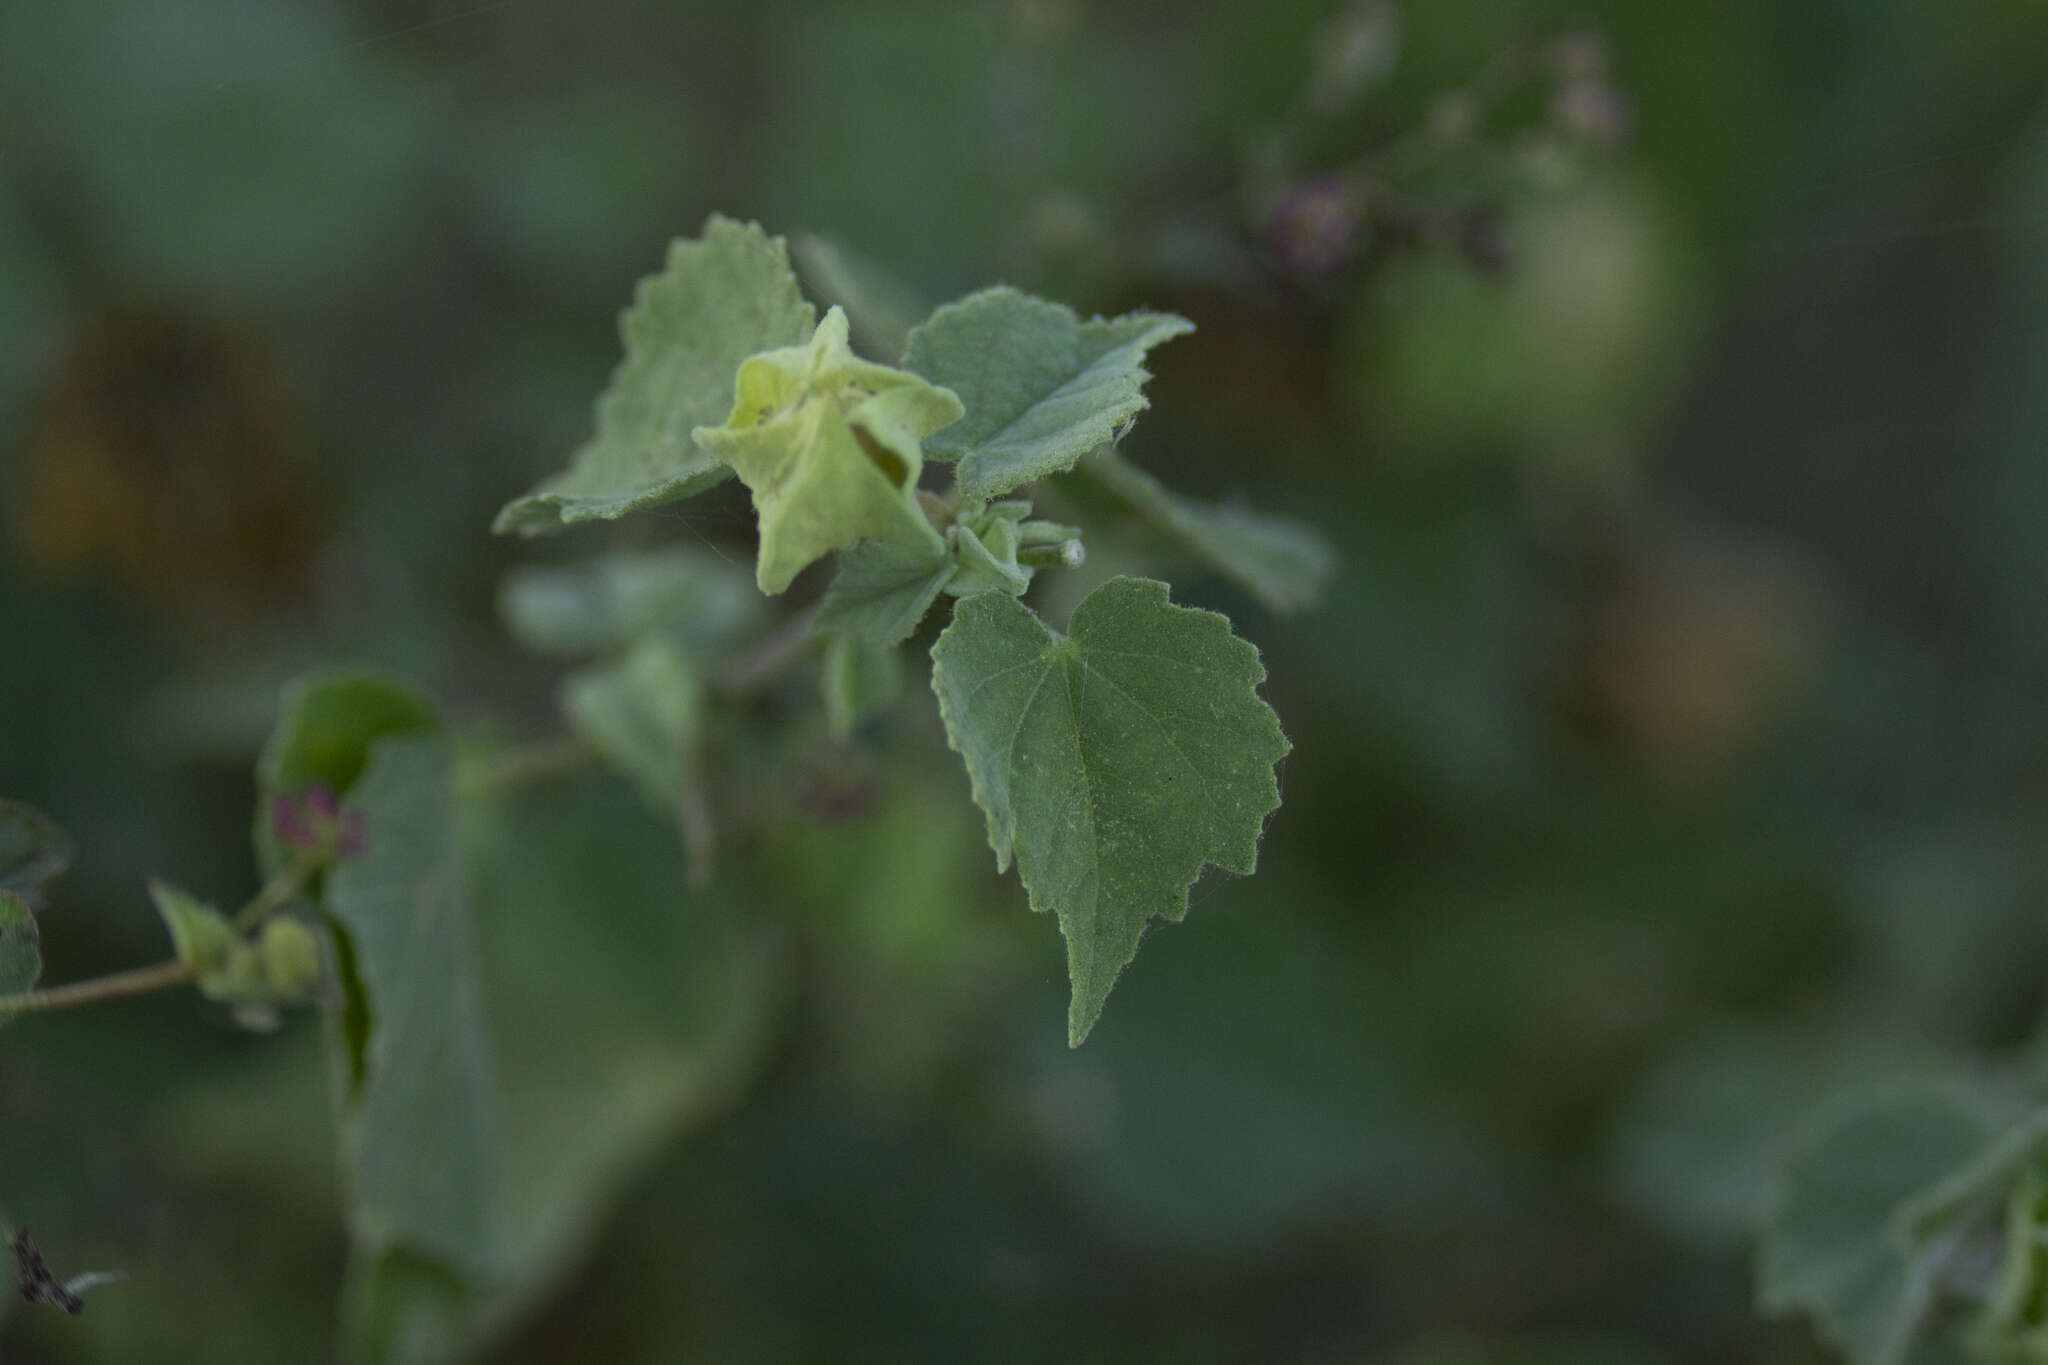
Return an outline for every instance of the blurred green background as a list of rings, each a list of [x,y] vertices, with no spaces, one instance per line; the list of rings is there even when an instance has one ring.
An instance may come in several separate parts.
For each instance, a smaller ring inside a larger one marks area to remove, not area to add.
[[[1322,608],[1285,620],[1183,565],[1175,596],[1225,610],[1266,655],[1270,696],[1296,745],[1255,879],[1205,879],[1185,924],[1152,934],[1085,1048],[1066,1051],[1060,941],[993,861],[920,693],[877,744],[832,745],[799,688],[786,750],[759,757],[755,873],[685,899],[677,856],[617,782],[581,782],[492,818],[505,858],[478,915],[504,981],[548,970],[552,924],[518,908],[552,877],[618,950],[569,990],[497,996],[534,1042],[612,1057],[722,985],[759,1008],[694,1097],[640,1127],[479,1358],[497,1361],[1331,1361],[1442,1365],[1822,1360],[1806,1329],[1752,1312],[1749,1240],[1780,1140],[1818,1098],[1876,1076],[2023,1060],[2044,1005],[2048,706],[2048,10],[2030,0],[1755,0],[1188,4],[295,0],[10,0],[0,14],[0,791],[49,810],[83,850],[43,918],[49,981],[162,957],[142,880],[160,873],[228,903],[249,892],[250,767],[285,677],[316,663],[364,658],[421,678],[480,734],[544,733],[555,674],[509,646],[492,601],[511,564],[679,540],[747,560],[751,517],[732,491],[536,547],[492,539],[490,516],[583,439],[632,284],[713,209],[835,242],[929,303],[1001,278],[1096,311],[1169,307],[1201,329],[1155,355],[1154,405],[1125,452],[1181,489],[1306,517],[1343,553]],[[77,1320],[18,1305],[0,1320],[5,1362],[334,1361],[345,1241],[314,1021],[258,1038],[182,995],[18,1022],[0,1037],[0,1203],[67,1269],[127,1269]],[[1303,262],[1284,233],[1292,195],[1358,165],[1390,192],[1336,260]],[[772,967],[699,953],[718,915],[782,925]],[[595,808],[615,834],[554,856],[549,803]],[[599,1025],[554,1014],[616,995]]]

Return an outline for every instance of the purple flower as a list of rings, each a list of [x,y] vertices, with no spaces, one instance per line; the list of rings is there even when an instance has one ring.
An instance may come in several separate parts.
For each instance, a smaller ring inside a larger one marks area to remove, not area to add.
[[[1320,177],[1297,186],[1282,198],[1267,219],[1266,237],[1275,255],[1286,267],[1304,274],[1319,275],[1332,273],[1348,262],[1356,249],[1361,227],[1361,216],[1354,192],[1336,177]]]
[[[329,786],[315,783],[292,794],[278,793],[271,798],[272,835],[281,846],[322,863],[360,856],[366,848],[365,816],[360,808],[343,806]]]

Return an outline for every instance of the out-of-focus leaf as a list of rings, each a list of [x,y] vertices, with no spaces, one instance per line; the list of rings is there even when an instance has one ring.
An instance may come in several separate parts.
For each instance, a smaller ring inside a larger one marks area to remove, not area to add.
[[[40,976],[41,966],[38,927],[27,903],[11,892],[0,890],[0,995],[13,995],[32,990]],[[15,1017],[11,1011],[0,1010],[0,1026]]]
[[[414,1365],[470,1357],[509,1335],[588,1250],[625,1187],[668,1139],[723,1112],[759,1066],[779,1004],[780,939],[740,902],[711,892],[685,898],[680,854],[670,829],[644,812],[619,783],[583,778],[475,803],[465,810],[462,837],[479,904],[490,908],[476,926],[496,1081],[497,1161],[489,1176],[495,1252],[489,1274],[455,1275],[446,1264],[401,1247],[358,1267],[350,1298],[353,1329],[384,1361]]]
[[[1036,479],[1069,469],[1087,452],[1114,439],[1124,424],[1149,405],[1141,390],[1149,375],[1142,362],[1149,348],[1194,329],[1186,319],[1167,314],[1135,313],[1112,320],[1082,320],[1069,308],[999,286],[942,307],[909,335],[904,364],[957,394],[967,409],[964,419],[927,441],[930,458],[960,461],[958,477],[963,494],[976,500],[999,496]]]
[[[844,738],[868,715],[889,705],[901,695],[903,684],[902,662],[895,649],[835,635],[828,646],[823,664],[822,685],[829,728],[834,735]]]
[[[757,581],[763,593],[781,593],[803,568],[830,551],[849,549],[863,539],[937,544],[938,535],[917,502],[923,438],[960,418],[961,406],[953,394],[911,373],[861,360],[849,349],[846,313],[834,306],[807,343],[765,351],[741,364],[733,406],[723,426],[700,426],[694,433],[700,444],[736,472],[752,494],[761,529]]]
[[[1173,606],[1163,582],[1119,577],[1097,589],[1075,610],[1067,637],[1059,636],[1017,600],[999,592],[964,599],[933,650],[933,682],[950,741],[966,763],[1000,869],[1015,855],[1034,910],[1056,910],[1066,939],[1071,983],[1069,1042],[1082,1042],[1152,917],[1180,920],[1187,910],[1187,890],[1207,862],[1244,874],[1253,872],[1265,819],[1280,804],[1274,765],[1290,749],[1277,718],[1256,690],[1265,675],[1255,648],[1231,634],[1228,620],[1214,613]]]
[[[792,249],[800,274],[815,296],[827,303],[843,306],[850,320],[854,337],[869,354],[894,358],[902,354],[912,325],[929,311],[929,305],[919,298],[916,290],[869,257],[832,238],[807,233],[794,235]]]
[[[646,638],[617,662],[589,667],[570,676],[562,687],[562,708],[574,729],[591,743],[613,767],[633,780],[653,809],[672,817],[696,779],[703,714],[703,683],[696,668],[678,646],[665,638]]]
[[[44,886],[68,869],[73,858],[72,842],[54,822],[34,808],[18,801],[0,799],[0,892],[10,893],[33,905],[40,905]]]
[[[486,1272],[495,1262],[493,1106],[468,888],[457,839],[448,748],[438,737],[393,735],[374,743],[366,770],[350,797],[365,812],[365,849],[330,872],[321,902],[340,927],[347,962],[367,1007],[367,1033],[360,1059],[342,1055],[342,1162],[350,1198],[350,1224],[358,1256],[373,1261],[398,1248],[465,1276]]]
[[[1972,1161],[1997,1132],[1984,1110],[1951,1090],[1929,1089],[1865,1103],[1839,1116],[1788,1157],[1780,1200],[1764,1229],[1759,1264],[1759,1301],[1767,1311],[1810,1313],[1821,1333],[1859,1365],[1897,1365],[1914,1359],[1965,1230],[1949,1224],[1909,1233],[1897,1225],[1901,1208]]]
[[[721,648],[759,617],[761,598],[749,577],[729,562],[707,552],[682,545],[650,551],[614,554],[575,564],[517,567],[506,576],[499,593],[500,614],[523,647],[536,652],[576,657],[623,649],[643,635],[664,631],[688,646]]]
[[[376,670],[344,668],[316,672],[293,682],[284,692],[279,719],[259,759],[258,782],[269,792],[289,792],[318,782],[337,794],[347,792],[367,766],[373,742],[387,735],[433,728],[438,724],[431,704],[412,687]]]
[[[1278,614],[1289,614],[1315,606],[1336,566],[1336,552],[1325,537],[1303,522],[1227,504],[1210,505],[1171,491],[1145,471],[1124,459],[1114,446],[1102,446],[1081,462],[1079,468],[1104,484],[1187,553],[1254,596],[1263,605]]]
[[[692,441],[692,429],[720,422],[731,406],[735,372],[749,355],[800,342],[811,332],[816,314],[799,290],[782,239],[768,237],[759,227],[712,215],[699,238],[673,242],[664,272],[643,281],[620,324],[626,355],[598,405],[595,436],[577,452],[568,468],[502,508],[493,529],[529,535],[552,533],[579,522],[610,519],[694,494],[726,477],[729,471]]]
[[[152,899],[172,939],[175,956],[179,962],[202,973],[215,970],[240,940],[231,923],[219,910],[166,883],[154,880],[149,887]]]

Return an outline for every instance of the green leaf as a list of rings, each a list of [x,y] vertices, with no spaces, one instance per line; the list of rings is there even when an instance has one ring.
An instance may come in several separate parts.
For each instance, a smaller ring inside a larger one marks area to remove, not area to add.
[[[1265,676],[1254,647],[1232,635],[1225,617],[1171,604],[1166,584],[1120,577],[1098,588],[1075,609],[1068,636],[1057,635],[1016,599],[997,592],[964,599],[933,650],[933,684],[952,746],[963,755],[1001,871],[1015,857],[1034,910],[1055,910],[1067,941],[1071,984],[1070,1043],[1083,1040],[1151,918],[1181,919],[1189,887],[1207,862],[1245,875],[1253,871],[1265,818],[1280,804],[1274,765],[1290,749],[1277,718],[1255,689]]]
[[[679,239],[670,246],[665,271],[642,281],[620,325],[626,355],[597,406],[595,436],[576,452],[568,469],[544,481],[500,512],[493,528],[500,533],[547,534],[586,520],[607,520],[694,494],[726,477],[727,471],[693,443],[692,428],[718,421],[731,404],[735,371],[750,354],[800,341],[812,328],[816,314],[798,289],[782,238],[770,238],[758,227],[713,215],[699,239]]]
[[[177,961],[204,974],[215,973],[241,940],[227,917],[215,908],[168,884],[153,880],[149,886],[150,895],[169,932]]]
[[[373,742],[388,735],[437,728],[435,710],[421,693],[399,680],[374,669],[340,668],[315,672],[293,681],[284,690],[279,719],[258,761],[258,782],[267,792],[290,792],[317,782],[338,795],[347,791],[365,770]]]
[[[831,551],[850,548],[863,539],[936,544],[939,538],[916,500],[923,438],[961,417],[956,396],[911,373],[860,360],[849,348],[846,314],[834,306],[807,344],[763,352],[740,365],[736,396],[724,427],[700,426],[694,434],[701,445],[734,470],[751,491],[761,527],[757,582],[766,593],[781,593],[804,567]]]
[[[69,839],[55,823],[35,808],[17,801],[0,799],[0,892],[11,893],[33,906],[41,903],[44,886],[69,868],[74,850]]]
[[[582,656],[621,650],[644,635],[663,631],[690,647],[721,649],[757,621],[762,603],[750,577],[723,557],[685,545],[649,551],[618,553],[574,564],[520,567],[505,576],[499,595],[500,614],[522,646],[537,653]]]
[[[695,782],[703,717],[703,682],[680,647],[663,637],[645,639],[617,663],[580,670],[564,681],[562,707],[572,727],[589,741],[610,765],[634,781],[652,808],[672,819]]]
[[[529,1313],[578,1269],[618,1201],[675,1136],[724,1114],[775,1044],[787,966],[777,925],[753,912],[764,896],[736,873],[711,891],[686,897],[681,852],[667,823],[651,819],[622,783],[587,775],[466,803],[462,820],[464,851],[480,906],[477,929],[496,1084],[497,1152],[492,1197],[497,1252],[489,1275],[454,1275],[444,1263],[401,1249],[357,1262],[350,1295],[358,1358],[411,1364],[483,1357],[489,1344],[517,1335]]]
[[[507,1280],[519,1284],[566,1272],[570,1256],[599,1232],[610,1202],[669,1135],[723,1111],[772,1046],[786,979],[780,927],[757,912],[764,899],[739,867],[712,889],[686,894],[681,852],[667,823],[648,819],[618,784],[587,777],[481,807],[468,832],[479,889],[493,913],[482,926],[493,1038],[498,1045],[504,1116],[500,1205]]]
[[[11,891],[0,890],[0,996],[22,994],[32,989],[40,978],[41,966],[38,926],[27,902]],[[13,1018],[12,1012],[0,1010],[0,1026]]]
[[[1301,611],[1317,604],[1337,564],[1334,550],[1318,530],[1292,519],[1232,506],[1207,504],[1171,491],[1111,447],[1105,445],[1078,466],[1128,503],[1138,514],[1205,565],[1244,589],[1270,610],[1282,615]]]
[[[882,647],[894,646],[910,636],[956,571],[956,560],[945,544],[914,539],[904,542],[871,540],[839,554],[835,576],[819,606],[816,627]]]
[[[491,1194],[494,1175],[490,1081],[470,919],[470,897],[457,839],[448,747],[435,737],[395,735],[377,741],[350,800],[365,813],[364,852],[335,865],[325,884],[321,903],[341,931],[339,942],[368,1014],[360,1063],[341,1053],[342,1158],[358,1255],[374,1257],[400,1247],[468,1275],[486,1270],[494,1252]]]
[[[414,688],[371,669],[343,668],[316,672],[293,681],[284,690],[280,717],[265,745],[256,767],[260,797],[254,823],[258,861],[268,875],[274,875],[285,862],[271,825],[271,798],[320,784],[339,796],[349,790],[362,774],[373,744],[382,736],[437,729],[434,707]]]
[[[846,738],[865,717],[892,704],[901,694],[903,686],[902,662],[895,649],[843,636],[834,636],[827,647],[821,679],[829,730],[835,737]]]
[[[1822,1335],[1860,1365],[1897,1365],[1908,1360],[1937,1305],[1938,1291],[1966,1230],[1952,1223],[1928,1228],[1917,1238],[1899,1232],[1897,1212],[1979,1154],[1996,1132],[1982,1111],[1949,1090],[1932,1089],[1873,1101],[1844,1113],[1789,1155],[1780,1200],[1763,1233],[1759,1266],[1759,1301],[1767,1311],[1802,1311],[1812,1316]]]
[[[1088,451],[1115,439],[1124,425],[1148,405],[1141,388],[1149,376],[1142,363],[1149,348],[1194,329],[1186,319],[1168,314],[1134,313],[1112,320],[1081,320],[1071,309],[999,286],[940,308],[909,336],[905,366],[960,395],[967,417],[928,442],[926,454],[935,459],[959,459],[959,486],[969,499],[988,499],[1070,468]]]

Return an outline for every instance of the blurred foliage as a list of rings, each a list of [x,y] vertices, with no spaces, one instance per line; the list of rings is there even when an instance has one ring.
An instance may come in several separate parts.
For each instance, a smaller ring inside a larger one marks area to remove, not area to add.
[[[548,728],[558,672],[513,650],[492,605],[519,548],[488,536],[493,511],[585,441],[631,284],[713,209],[816,236],[799,263],[881,300],[870,328],[997,277],[1099,313],[1172,308],[1199,328],[1157,355],[1152,411],[1127,453],[1186,494],[1304,516],[1331,536],[1341,562],[1320,612],[1281,621],[1213,572],[1175,583],[1260,645],[1293,751],[1257,879],[1204,881],[1188,922],[1150,943],[1085,1049],[1063,1047],[1059,946],[991,863],[922,693],[833,739],[806,674],[757,701],[802,717],[784,744],[727,755],[767,879],[687,893],[681,851],[623,783],[570,783],[476,818],[485,1015],[517,1091],[532,1278],[479,1359],[522,1360],[1346,1360],[1411,1365],[1825,1360],[1810,1328],[1754,1312],[1750,1241],[1788,1135],[1814,1103],[1862,1082],[2026,1060],[2048,991],[2045,558],[2048,13],[2029,0],[1628,3],[982,3],[82,0],[0,6],[0,788],[53,815],[80,847],[38,918],[48,981],[160,956],[148,876],[230,906],[250,892],[250,767],[288,675],[352,657],[421,677],[475,735]],[[314,1030],[254,1039],[184,995],[14,1022],[0,1038],[0,1204],[63,1276],[90,1265],[128,1270],[79,1316],[0,1305],[8,1362],[331,1360],[346,1249]],[[549,558],[681,544],[746,564],[751,520],[731,490],[547,546]],[[600,807],[616,843],[551,850],[552,803]],[[1118,557],[1092,544],[1089,568],[1041,599],[1054,620]],[[874,830],[929,832],[912,864],[874,866]],[[606,929],[565,962],[549,923],[568,914]],[[590,1185],[549,1183],[569,1142]],[[763,942],[762,905],[796,928]]]

